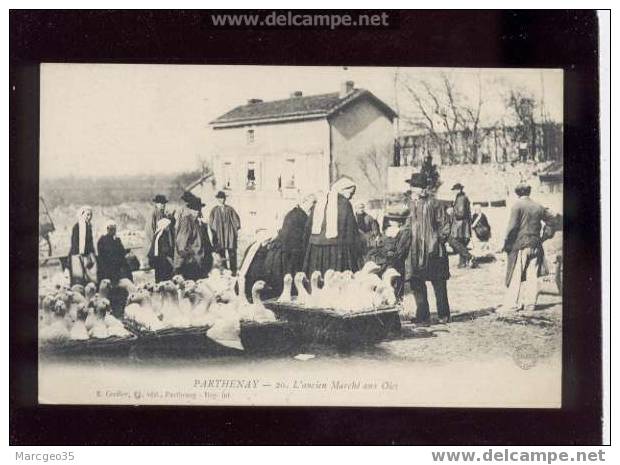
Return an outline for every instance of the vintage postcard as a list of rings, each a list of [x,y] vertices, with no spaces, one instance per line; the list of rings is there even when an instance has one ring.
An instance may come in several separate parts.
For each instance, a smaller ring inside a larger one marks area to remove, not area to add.
[[[558,69],[160,65],[43,63],[40,70],[39,341],[38,400],[44,404],[114,404],[320,406],[390,406],[560,408],[562,371],[563,71]]]

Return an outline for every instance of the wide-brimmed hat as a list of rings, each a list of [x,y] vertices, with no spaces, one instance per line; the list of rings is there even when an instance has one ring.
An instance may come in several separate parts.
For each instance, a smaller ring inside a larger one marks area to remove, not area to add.
[[[152,200],[153,203],[158,203],[163,204],[168,203],[168,200],[165,195],[159,194],[157,194]]]
[[[428,185],[427,177],[424,174],[420,173],[412,173],[410,179],[405,180],[405,182],[409,184],[410,186],[425,189]]]
[[[215,197],[219,199],[226,199],[227,197],[224,191],[218,191]]]
[[[190,199],[189,201],[185,201],[187,202],[187,207],[193,210],[200,211],[206,204],[203,203],[199,197],[194,197],[196,198]]]
[[[188,191],[185,191],[182,196],[181,199],[186,202],[188,208],[195,210],[199,210],[203,207],[205,206],[205,205],[199,197],[195,195]]]
[[[181,200],[185,201],[183,202],[188,202],[193,201],[191,200],[197,197],[189,191],[184,191],[181,197]]]
[[[460,190],[464,188],[464,186],[460,183],[456,183],[456,185],[455,183],[451,189],[452,190]]]

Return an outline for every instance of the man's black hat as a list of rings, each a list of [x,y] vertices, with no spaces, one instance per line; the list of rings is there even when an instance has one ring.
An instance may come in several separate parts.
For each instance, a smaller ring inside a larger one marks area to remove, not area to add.
[[[201,201],[200,197],[197,196],[188,191],[185,191],[182,196],[181,199],[186,202],[188,208],[198,211],[206,205]]]
[[[187,202],[188,209],[189,208],[193,210],[199,211],[206,205],[201,201],[200,197],[195,197]]]
[[[159,194],[157,194],[152,200],[153,203],[159,203],[163,204],[168,203],[168,200],[165,195]]]
[[[419,173],[412,173],[412,174],[409,180],[404,181],[410,185],[410,186],[423,189],[427,187],[428,185],[427,179],[425,174]]]
[[[454,184],[451,190],[460,190],[464,188],[464,187],[461,183],[457,183],[455,184]]]
[[[220,198],[222,199],[226,199],[226,195],[225,192],[221,191],[218,191],[216,195],[216,198],[220,199]]]

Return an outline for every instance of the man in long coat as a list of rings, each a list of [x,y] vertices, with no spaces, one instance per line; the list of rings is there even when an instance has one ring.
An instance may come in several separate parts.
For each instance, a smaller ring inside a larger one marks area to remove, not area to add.
[[[408,181],[412,189],[412,198],[410,204],[410,234],[403,234],[397,246],[400,254],[406,251],[405,270],[405,279],[409,281],[416,303],[416,323],[420,325],[428,325],[430,321],[430,313],[427,292],[426,282],[430,281],[433,287],[437,304],[437,311],[440,323],[447,323],[450,319],[450,309],[447,290],[447,280],[450,278],[448,256],[445,245],[450,233],[450,224],[447,220],[444,207],[431,193],[426,190],[427,184],[426,176],[420,173],[414,173]]]
[[[548,270],[544,255],[543,242],[554,236],[556,225],[556,218],[548,209],[530,199],[531,186],[523,184],[519,184],[514,191],[519,198],[512,206],[504,243],[504,250],[508,255],[505,285],[508,287],[504,306],[509,310],[530,309],[535,309],[538,291],[537,278],[548,274]]]
[[[452,190],[456,190],[457,192],[454,202],[454,217],[452,225],[452,238],[466,248],[471,238],[471,208],[469,199],[464,192],[464,186],[458,182],[452,188]],[[459,256],[459,268],[467,267],[467,256],[460,253]]]
[[[209,220],[209,224],[214,234],[214,241],[217,245],[217,250],[224,260],[227,268],[231,270],[234,275],[237,271],[237,248],[238,232],[241,226],[240,220],[239,216],[232,206],[226,205],[226,195],[223,191],[219,191],[216,196],[218,203],[210,212]]]
[[[205,240],[205,235],[203,223],[200,217],[203,204],[200,198],[190,193],[185,193],[183,197],[187,205],[179,211],[177,222],[177,228],[175,241],[174,262],[174,269],[176,274],[180,274],[186,279],[198,280],[206,276],[205,262],[207,254],[210,256],[211,251],[209,245]]]

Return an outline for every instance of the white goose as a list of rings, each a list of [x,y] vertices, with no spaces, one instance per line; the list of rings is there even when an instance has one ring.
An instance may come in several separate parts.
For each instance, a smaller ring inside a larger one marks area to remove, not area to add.
[[[384,305],[391,306],[395,305],[397,300],[393,284],[394,280],[395,279],[400,276],[400,273],[393,268],[389,268],[383,273],[381,285],[377,287],[378,294],[380,297],[380,302],[378,306]]]
[[[306,305],[307,300],[308,302],[309,295],[304,286],[304,282],[307,278],[305,272],[297,272],[294,279],[294,283],[297,290],[297,294],[296,303],[300,305]]]
[[[281,303],[290,303],[292,300],[291,294],[293,281],[292,275],[287,273],[283,279],[283,290],[281,294],[278,298],[277,301]]]
[[[275,314],[264,306],[260,297],[260,291],[263,290],[266,284],[264,281],[259,280],[252,286],[252,303],[244,306],[240,311],[241,317],[258,322],[270,322],[276,320]]]

